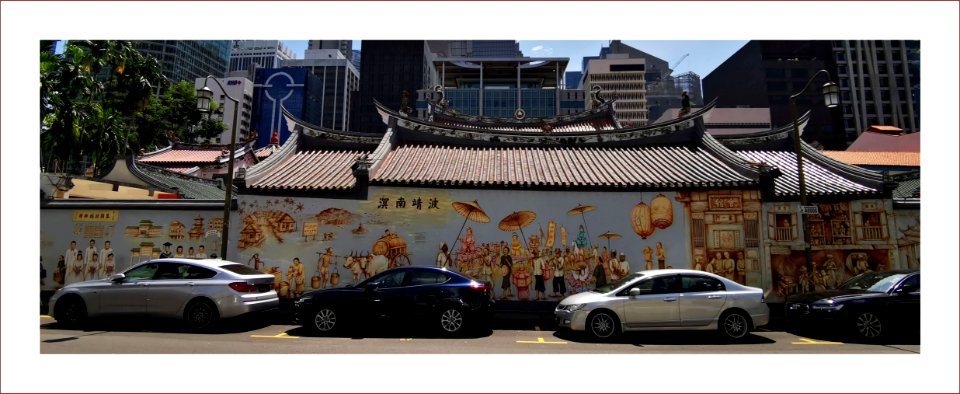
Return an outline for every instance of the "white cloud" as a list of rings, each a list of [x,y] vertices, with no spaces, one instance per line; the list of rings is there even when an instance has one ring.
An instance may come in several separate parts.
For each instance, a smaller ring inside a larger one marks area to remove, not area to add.
[[[554,49],[550,47],[546,47],[542,45],[537,45],[532,48],[531,47],[532,55],[537,56],[547,56],[552,55]]]

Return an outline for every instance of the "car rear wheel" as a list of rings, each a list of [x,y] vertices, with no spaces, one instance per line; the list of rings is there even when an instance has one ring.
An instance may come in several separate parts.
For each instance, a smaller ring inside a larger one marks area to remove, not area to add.
[[[59,304],[56,307],[56,314],[55,318],[57,322],[67,327],[81,327],[87,318],[87,311],[84,301],[78,297],[74,296],[70,296],[60,300]]]
[[[184,319],[188,327],[193,330],[206,330],[214,326],[220,317],[216,306],[208,300],[202,299],[197,299],[188,304],[184,313]]]
[[[338,322],[338,317],[336,311],[328,307],[321,307],[316,309],[312,316],[311,324],[310,328],[314,331],[323,334],[331,333],[339,327]]]
[[[449,335],[457,334],[463,332],[465,324],[465,317],[463,313],[459,308],[453,307],[444,307],[441,311],[439,318],[440,327],[443,333]]]
[[[884,326],[880,316],[874,312],[867,311],[859,313],[855,316],[854,321],[855,334],[861,339],[870,340],[876,340],[881,338],[884,333]]]
[[[739,340],[745,337],[749,333],[750,327],[750,323],[748,318],[744,313],[737,311],[728,311],[720,318],[719,329],[721,333],[726,339],[735,340]]]
[[[595,338],[601,340],[607,340],[617,335],[619,331],[619,321],[615,315],[611,312],[605,311],[599,311],[591,315],[588,319],[587,324],[587,331]]]

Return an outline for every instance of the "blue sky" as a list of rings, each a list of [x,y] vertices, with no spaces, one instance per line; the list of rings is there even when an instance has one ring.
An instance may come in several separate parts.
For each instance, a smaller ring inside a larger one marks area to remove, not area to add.
[[[732,41],[674,40],[646,41],[622,40],[626,44],[667,61],[672,65],[682,58],[685,54],[690,54],[673,70],[677,73],[692,71],[704,77],[748,42],[747,40]],[[585,56],[598,56],[601,47],[609,44],[608,40],[519,40],[521,50],[525,56],[536,57],[564,57],[571,58],[566,71],[577,71],[581,69],[581,59]],[[298,58],[302,58],[307,45],[307,40],[283,40]],[[353,49],[361,49],[361,40],[354,40]]]

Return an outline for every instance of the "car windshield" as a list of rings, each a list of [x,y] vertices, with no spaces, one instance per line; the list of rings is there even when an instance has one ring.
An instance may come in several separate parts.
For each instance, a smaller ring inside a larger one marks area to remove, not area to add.
[[[261,272],[256,270],[245,265],[239,264],[227,264],[229,265],[224,265],[219,268],[241,275],[255,275],[264,274]]]
[[[617,281],[611,283],[604,286],[597,287],[594,291],[600,293],[606,293],[620,287],[629,282],[631,282],[643,276],[643,274],[637,273],[633,273]]]
[[[907,274],[902,273],[880,272],[866,272],[855,277],[842,284],[839,288],[850,290],[860,290],[872,292],[887,292]]]

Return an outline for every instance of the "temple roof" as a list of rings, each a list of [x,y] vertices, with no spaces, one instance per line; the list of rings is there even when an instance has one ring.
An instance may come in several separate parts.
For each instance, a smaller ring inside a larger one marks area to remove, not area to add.
[[[839,161],[850,164],[860,166],[867,166],[920,167],[920,152],[870,152],[848,151],[822,151],[823,154]]]
[[[224,200],[226,191],[220,187],[221,182],[182,174],[165,170],[165,169],[140,163],[136,163],[132,160],[127,160],[127,168],[135,177],[152,186],[169,192],[176,191],[180,193],[181,198],[204,200]]]
[[[157,166],[192,167],[186,164],[199,165],[212,165],[224,163],[228,162],[229,145],[196,144],[175,143],[171,145],[153,152],[146,153],[140,156],[137,160],[138,162]],[[239,158],[246,154],[248,150],[248,143],[240,143],[237,147],[234,157]]]
[[[881,132],[866,131],[859,136],[845,151],[874,152],[920,152],[920,132],[915,133],[894,135]],[[871,126],[874,128],[880,127],[878,126]]]
[[[609,131],[621,128],[615,116],[613,105],[615,101],[611,100],[594,109],[577,114],[540,118],[526,118],[522,119],[510,118],[481,117],[456,113],[437,105],[433,102],[429,102],[431,122],[457,129],[473,129],[487,131],[538,133],[582,133],[602,131]]]

